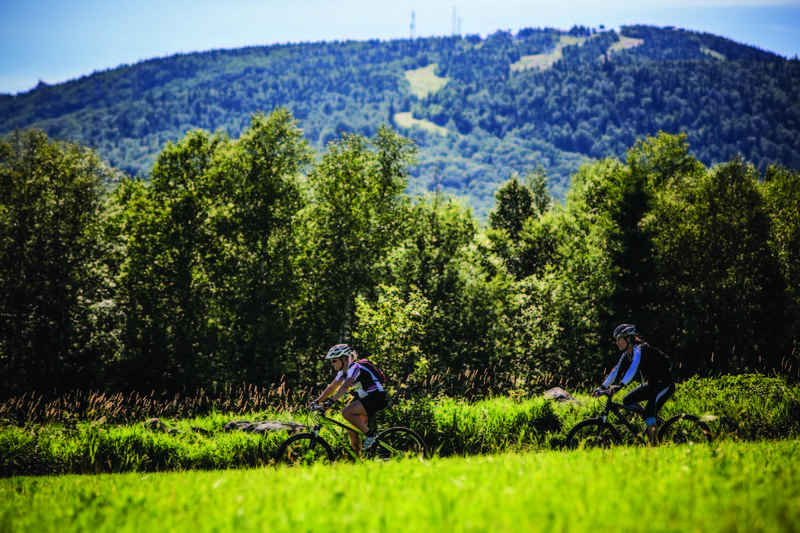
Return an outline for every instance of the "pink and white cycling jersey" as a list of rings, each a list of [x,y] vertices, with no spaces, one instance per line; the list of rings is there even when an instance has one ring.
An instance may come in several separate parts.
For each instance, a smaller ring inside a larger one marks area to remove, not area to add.
[[[356,380],[350,388],[358,394],[359,398],[363,398],[371,393],[384,390],[376,376],[365,367],[357,363],[351,363],[349,367],[346,375],[340,370],[335,379],[336,382],[343,382],[348,378],[352,378]]]

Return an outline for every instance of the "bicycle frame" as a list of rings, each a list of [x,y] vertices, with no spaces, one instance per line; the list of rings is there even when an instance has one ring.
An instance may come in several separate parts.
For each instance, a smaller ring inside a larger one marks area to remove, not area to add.
[[[365,434],[357,428],[338,421],[325,415],[325,411],[320,411],[316,412],[312,411],[308,415],[316,421],[312,426],[311,430],[315,437],[319,437],[320,432],[325,427],[343,449],[347,451],[354,460],[359,460],[360,458],[354,450],[347,439],[343,434],[336,430],[337,427],[357,433],[363,438]]]
[[[617,419],[627,430],[631,435],[642,443],[644,442],[638,428],[634,425],[623,415],[623,410],[641,416],[644,412],[644,408],[638,405],[633,406],[629,406],[621,403],[613,402],[612,396],[607,395],[606,405],[604,409],[598,417],[605,423],[608,423],[609,413],[613,413]],[[661,426],[664,422],[660,417],[656,417],[657,426]]]
[[[311,426],[311,431],[314,435],[314,437],[325,438],[320,436],[322,428],[327,429],[342,449],[346,450],[354,461],[359,461],[364,459],[358,455],[357,450],[353,450],[348,438],[343,434],[337,430],[337,427],[345,430],[352,431],[356,433],[363,438],[365,434],[357,428],[341,422],[325,415],[325,411],[310,411],[310,417],[314,419],[316,423]],[[384,433],[396,430],[398,428],[391,428],[379,433],[378,437],[379,441],[372,449],[366,452],[367,456],[371,456],[379,449],[395,454],[402,453],[402,450],[395,448],[388,442],[380,438]]]

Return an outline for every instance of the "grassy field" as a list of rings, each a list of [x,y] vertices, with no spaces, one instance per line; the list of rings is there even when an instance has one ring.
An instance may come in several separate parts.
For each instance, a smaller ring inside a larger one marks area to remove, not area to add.
[[[202,532],[211,531],[329,532],[334,530],[370,532],[414,531],[593,532],[599,530],[664,532],[776,532],[800,530],[800,442],[792,440],[751,443],[728,443],[657,449],[639,447],[581,452],[562,451],[439,459],[423,463],[350,464],[294,469],[261,468],[244,470],[46,477],[19,477],[0,480],[0,532],[137,531]]]
[[[544,70],[549,68],[563,57],[562,49],[566,46],[578,44],[582,44],[586,41],[587,37],[576,37],[563,35],[553,51],[545,53],[532,55],[522,56],[519,61],[511,65],[511,71],[518,71],[532,69],[537,69]]]
[[[420,99],[424,99],[430,94],[434,94],[447,84],[450,78],[442,78],[436,75],[437,64],[434,63],[418,69],[406,71],[404,76],[410,85],[410,92],[415,95]],[[424,119],[417,119],[413,117],[411,112],[401,112],[395,114],[393,118],[396,124],[402,128],[407,128],[418,127],[429,132],[443,136],[447,136],[449,132],[446,128]]]
[[[635,47],[643,44],[644,40],[630,37],[620,36],[619,40],[610,47],[610,51],[618,51]]]
[[[227,422],[236,419],[307,422],[302,400],[289,405],[282,401],[270,408],[266,402],[243,403],[232,412],[222,412],[213,407],[210,415],[179,405],[161,406],[154,404],[144,411],[139,402],[99,401],[87,410],[85,404],[76,404],[64,419],[70,403],[59,403],[55,407],[35,400],[28,402],[9,402],[0,407],[0,477],[59,474],[84,474],[210,470],[262,467],[270,464],[280,443],[287,437],[286,431],[269,431],[264,434],[223,430]],[[378,427],[407,426],[421,434],[430,449],[441,457],[537,452],[560,449],[569,430],[581,419],[596,416],[603,402],[578,391],[574,402],[554,402],[539,394],[531,396],[512,391],[507,395],[481,399],[453,398],[438,396],[394,401],[378,418]],[[718,443],[800,438],[800,387],[781,378],[753,375],[693,378],[678,385],[676,394],[661,411],[665,418],[682,411],[706,417]],[[165,427],[155,428],[145,420],[156,413],[162,413]]]
[[[559,60],[563,57],[563,47],[578,44],[582,44],[588,39],[584,37],[561,36],[560,40],[555,49],[547,53],[532,55],[522,56],[519,61],[511,65],[511,71],[521,71],[529,69],[534,69],[545,70],[551,67]],[[610,51],[614,52],[635,47],[643,43],[643,39],[639,39],[621,36],[620,39],[610,47]]]
[[[413,70],[405,71],[405,77],[410,85],[410,92],[421,99],[426,98],[429,93],[434,94],[440,89],[446,85],[450,78],[442,78],[436,75],[435,71],[438,65],[435,62],[424,67]]]
[[[403,128],[408,128],[417,127],[438,135],[447,136],[449,132],[446,127],[439,126],[425,119],[418,119],[414,118],[411,112],[399,112],[394,115],[395,124]]]

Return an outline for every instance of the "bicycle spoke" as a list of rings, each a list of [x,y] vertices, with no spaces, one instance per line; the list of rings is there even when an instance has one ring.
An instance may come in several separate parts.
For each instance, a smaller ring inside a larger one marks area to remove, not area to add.
[[[276,453],[276,463],[286,466],[297,466],[319,462],[327,464],[333,462],[333,453],[328,443],[319,437],[315,437],[311,434],[298,434],[289,438],[281,445]]]
[[[708,443],[713,442],[713,436],[706,423],[695,416],[683,414],[670,418],[659,431],[659,437],[662,445],[684,445]]]
[[[378,440],[373,450],[370,454],[371,458],[379,460],[385,460],[403,458],[413,458],[419,460],[425,459],[427,452],[426,447],[419,435],[407,428],[396,427],[388,429],[380,433]]]
[[[619,435],[612,426],[596,419],[588,419],[577,424],[570,432],[567,437],[566,444],[569,449],[607,448],[621,443]]]

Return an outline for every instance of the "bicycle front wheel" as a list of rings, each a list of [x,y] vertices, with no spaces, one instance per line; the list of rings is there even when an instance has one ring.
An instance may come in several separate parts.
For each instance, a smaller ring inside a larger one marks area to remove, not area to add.
[[[329,464],[333,462],[334,458],[334,454],[332,448],[323,438],[318,436],[313,433],[301,433],[292,436],[285,440],[279,447],[275,455],[275,461],[277,465],[284,466],[298,466],[308,464],[320,463]]]
[[[384,430],[379,434],[370,457],[377,460],[385,460],[403,458],[413,458],[418,460],[422,460],[428,457],[427,447],[421,437],[415,431],[402,427],[395,427]]]
[[[665,422],[661,427],[659,431],[659,440],[662,445],[679,445],[703,443],[711,443],[713,440],[713,436],[707,424],[698,417],[690,414],[680,414],[672,417]]]
[[[572,449],[608,448],[614,445],[619,445],[622,440],[617,430],[611,425],[602,421],[601,419],[587,419],[578,423],[568,434],[566,440],[566,448]]]

